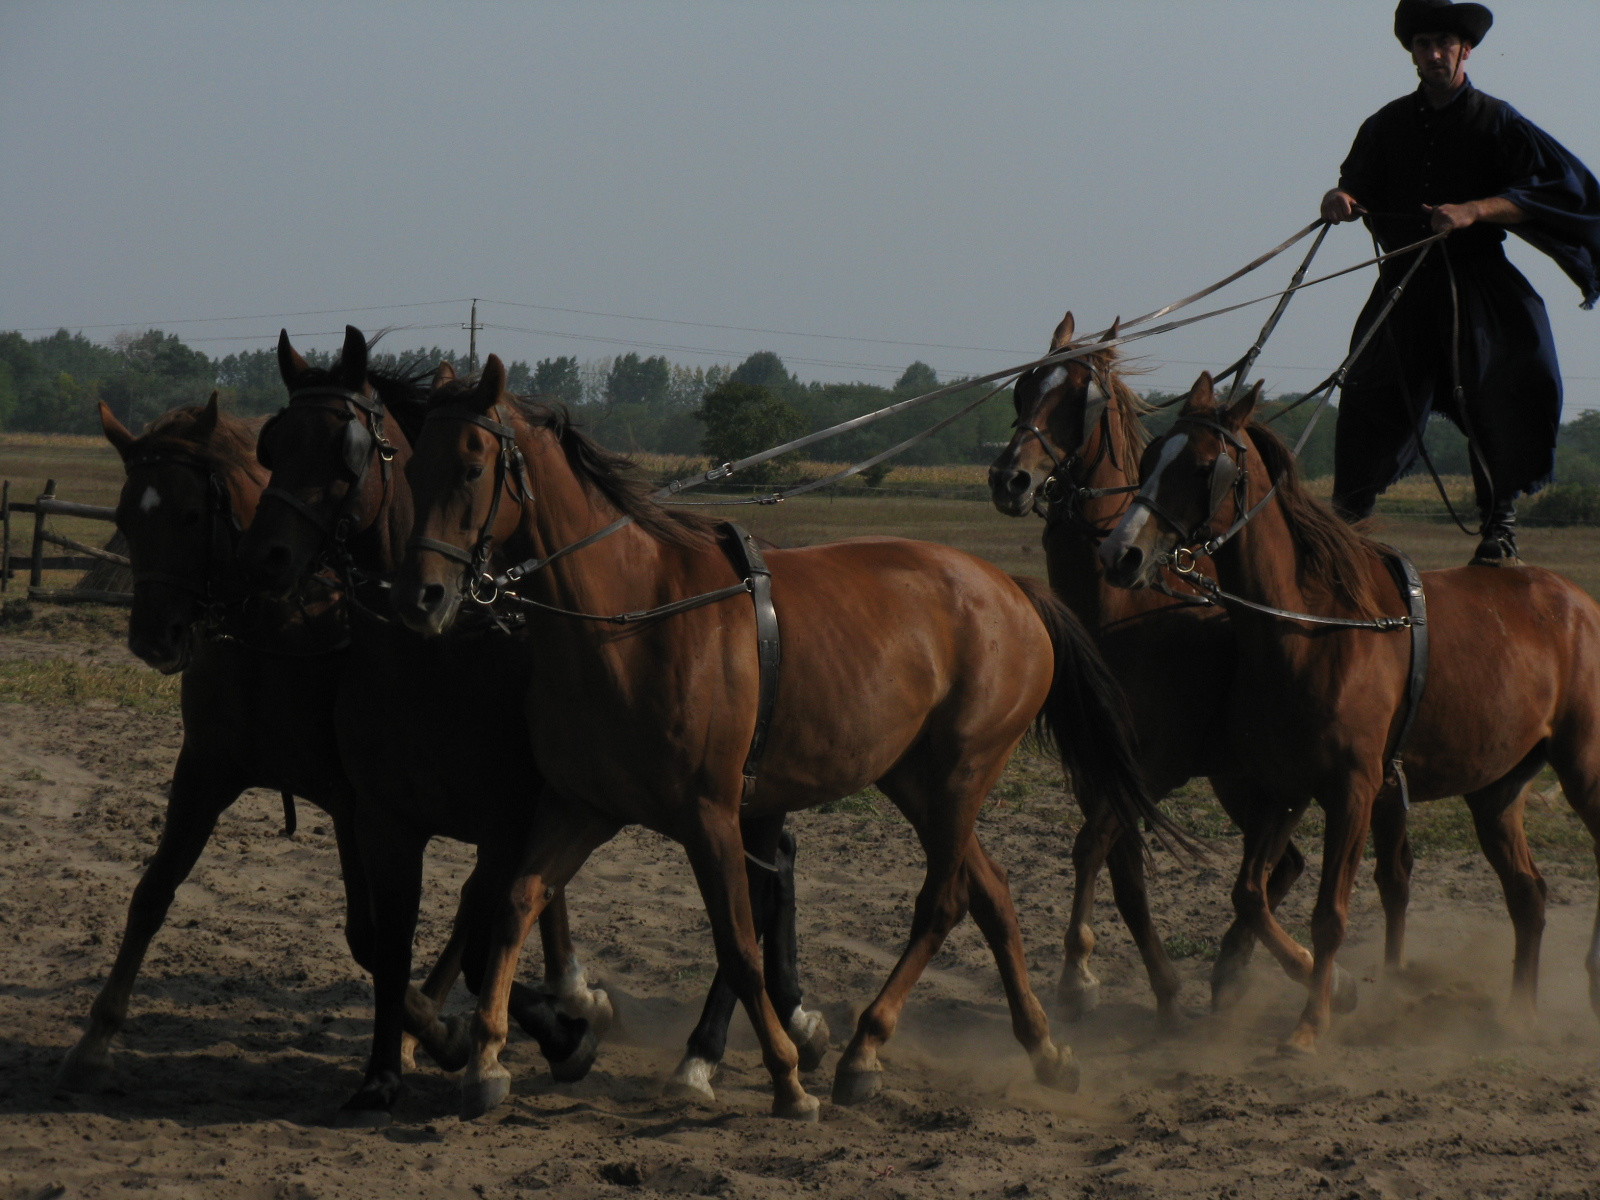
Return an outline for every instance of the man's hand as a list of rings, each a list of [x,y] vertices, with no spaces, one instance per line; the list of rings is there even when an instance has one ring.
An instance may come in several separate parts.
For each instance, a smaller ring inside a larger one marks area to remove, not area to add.
[[[1447,204],[1436,206],[1423,205],[1423,210],[1430,215],[1430,227],[1434,233],[1448,233],[1467,228],[1480,221],[1504,225],[1521,224],[1526,218],[1525,213],[1512,202],[1502,197],[1494,197],[1460,204]]]
[[[1352,195],[1337,188],[1326,193],[1321,204],[1321,218],[1331,223],[1340,223],[1352,221],[1367,212]]]

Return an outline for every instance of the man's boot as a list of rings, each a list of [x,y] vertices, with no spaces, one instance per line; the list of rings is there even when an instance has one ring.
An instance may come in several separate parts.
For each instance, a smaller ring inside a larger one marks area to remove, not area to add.
[[[1514,504],[1507,502],[1498,506],[1485,517],[1480,531],[1481,541],[1469,565],[1502,566],[1516,566],[1520,564],[1516,540]]]

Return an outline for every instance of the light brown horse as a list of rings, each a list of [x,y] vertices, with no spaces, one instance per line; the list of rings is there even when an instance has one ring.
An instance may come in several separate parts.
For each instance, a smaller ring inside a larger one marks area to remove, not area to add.
[[[775,1091],[775,1115],[814,1120],[819,1106],[801,1084],[794,1047],[764,993],[743,863],[739,819],[805,809],[876,783],[914,824],[928,860],[909,943],[881,993],[865,1010],[835,1075],[835,1101],[859,1101],[879,1087],[878,1048],[892,1035],[910,987],[969,908],[996,958],[1017,1036],[1043,1083],[1076,1086],[1071,1051],[1052,1044],[1044,1012],[1031,990],[1006,876],[974,835],[975,816],[1011,754],[1036,718],[1055,736],[1082,792],[1096,793],[1131,828],[1140,818],[1170,828],[1144,795],[1126,738],[1116,689],[1083,629],[1054,597],[952,548],[890,538],[867,538],[767,555],[783,647],[774,718],[754,791],[747,797],[742,773],[757,719],[759,676],[754,608],[743,593],[669,617],[616,626],[530,608],[528,628],[540,647],[526,707],[536,755],[550,785],[536,807],[535,828],[474,1024],[478,1050],[464,1080],[464,1111],[478,1113],[503,1098],[509,1077],[497,1058],[507,1030],[502,991],[522,940],[548,895],[624,824],[643,824],[684,844],[707,907],[718,955],[756,1028]],[[558,411],[521,404],[505,390],[505,367],[491,355],[478,385],[444,390],[417,445],[409,472],[418,519],[412,550],[395,583],[395,610],[418,631],[441,632],[457,615],[470,548],[492,544],[514,558],[567,548],[627,516],[629,523],[527,577],[521,594],[540,603],[597,614],[642,610],[738,583],[715,524],[658,506],[624,464],[573,429]],[[526,487],[514,486],[516,463],[525,463]]]
[[[1151,410],[1122,378],[1115,347],[1023,374],[1014,385],[1015,432],[990,469],[991,496],[999,512],[1021,517],[1037,509],[1046,517],[1042,538],[1051,585],[1091,631],[1128,697],[1142,770],[1151,796],[1165,797],[1195,776],[1208,777],[1226,813],[1243,829],[1276,802],[1234,760],[1225,711],[1214,698],[1231,685],[1235,656],[1233,633],[1224,610],[1149,590],[1130,591],[1109,584],[1097,556],[1100,543],[1126,512],[1138,482],[1138,463],[1149,440],[1143,419]],[[1121,838],[1109,813],[1081,803],[1085,820],[1074,842],[1075,884],[1058,995],[1070,1018],[1095,1008],[1100,984],[1088,965],[1096,939],[1090,925],[1099,870],[1109,864],[1115,901],[1144,960],[1162,1022],[1176,1019],[1179,980],[1152,919],[1138,839]],[[1388,916],[1386,952],[1397,966],[1401,955],[1410,858],[1402,809],[1387,805],[1374,816],[1379,854],[1378,882]],[[1212,973],[1212,1007],[1227,1008],[1243,994],[1255,940],[1253,923],[1235,922],[1222,939]],[[1304,857],[1291,840],[1269,878],[1265,901],[1273,910],[1304,869]],[[1354,1008],[1357,990],[1353,975],[1337,971],[1335,1010]],[[1070,311],[1051,335],[1050,353],[1068,347],[1076,327]],[[1183,662],[1189,677],[1206,681],[1205,687],[1172,686],[1172,663]],[[1116,324],[1096,341],[1117,337]]]
[[[1526,843],[1521,820],[1526,786],[1547,762],[1554,767],[1570,805],[1600,844],[1600,607],[1573,583],[1540,568],[1468,567],[1425,573],[1431,665],[1403,762],[1413,801],[1466,795],[1483,851],[1500,876],[1515,931],[1513,1009],[1530,1017],[1535,1004],[1546,889]],[[1236,894],[1240,912],[1283,963],[1309,981],[1309,1001],[1284,1049],[1308,1053],[1329,1022],[1333,959],[1345,935],[1350,891],[1375,803],[1394,803],[1387,768],[1402,720],[1412,646],[1406,633],[1315,625],[1230,605],[1239,658],[1231,692],[1214,698],[1229,709],[1236,761],[1282,799],[1277,821],[1248,840]],[[1172,430],[1145,451],[1141,497],[1100,550],[1111,581],[1136,588],[1153,584],[1167,562],[1180,566],[1248,512],[1256,513],[1214,552],[1220,585],[1244,600],[1296,613],[1355,619],[1407,615],[1381,547],[1353,531],[1300,487],[1288,447],[1268,429],[1250,423],[1261,385],[1228,409],[1217,406],[1209,374],[1201,376]],[[1327,814],[1323,874],[1313,918],[1313,957],[1287,938],[1259,897],[1268,870],[1311,798]],[[1600,924],[1587,958],[1592,1003],[1600,1015]],[[1196,686],[1181,660],[1174,664],[1174,686]]]

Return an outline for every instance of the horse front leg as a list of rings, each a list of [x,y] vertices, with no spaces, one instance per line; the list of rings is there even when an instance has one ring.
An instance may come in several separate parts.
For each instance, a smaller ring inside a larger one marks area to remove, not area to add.
[[[178,886],[189,876],[212,833],[220,814],[236,800],[245,784],[219,767],[201,763],[186,749],[178,755],[160,842],[134,890],[113,968],[92,1005],[86,1030],[64,1059],[56,1079],[57,1088],[71,1092],[96,1091],[110,1084],[112,1067],[111,1042],[124,1026],[132,991],[149,945],[162,926]]]
[[[773,1116],[814,1122],[819,1117],[820,1103],[806,1092],[800,1078],[798,1053],[767,994],[746,869],[745,847],[736,814],[702,799],[695,818],[684,831],[683,841],[712,926],[720,972],[743,1004],[753,1023],[774,1088]]]
[[[509,1033],[510,1005],[517,961],[523,943],[543,910],[575,875],[594,848],[613,837],[619,827],[615,821],[577,805],[569,805],[547,787],[536,803],[520,860],[485,942],[485,961],[473,1023],[473,1051],[462,1079],[462,1119],[475,1119],[499,1105],[509,1093],[510,1075],[498,1060]]]
[[[1326,820],[1323,871],[1312,919],[1313,962],[1308,985],[1309,997],[1298,1024],[1279,1049],[1286,1054],[1313,1054],[1316,1041],[1329,1026],[1333,1009],[1336,968],[1334,958],[1344,939],[1348,924],[1349,898],[1362,857],[1370,824],[1373,803],[1382,781],[1354,779],[1322,800]]]
[[[1098,1007],[1101,984],[1088,965],[1097,941],[1091,925],[1099,875],[1121,830],[1101,806],[1089,803],[1086,797],[1079,800],[1083,805],[1084,821],[1073,841],[1074,886],[1071,907],[1063,939],[1065,960],[1055,993],[1068,1022],[1078,1021]]]
[[[602,988],[589,986],[585,967],[577,955],[571,933],[564,887],[559,890],[539,915],[539,925],[544,956],[545,984],[566,1014],[587,1021],[595,1039],[603,1038],[615,1019],[614,1007],[608,992]]]

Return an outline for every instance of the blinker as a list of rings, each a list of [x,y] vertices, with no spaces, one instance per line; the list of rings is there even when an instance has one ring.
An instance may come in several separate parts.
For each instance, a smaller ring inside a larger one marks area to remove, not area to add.
[[[1213,464],[1210,477],[1210,488],[1208,520],[1215,515],[1239,477],[1239,469],[1237,463],[1224,449]]]

